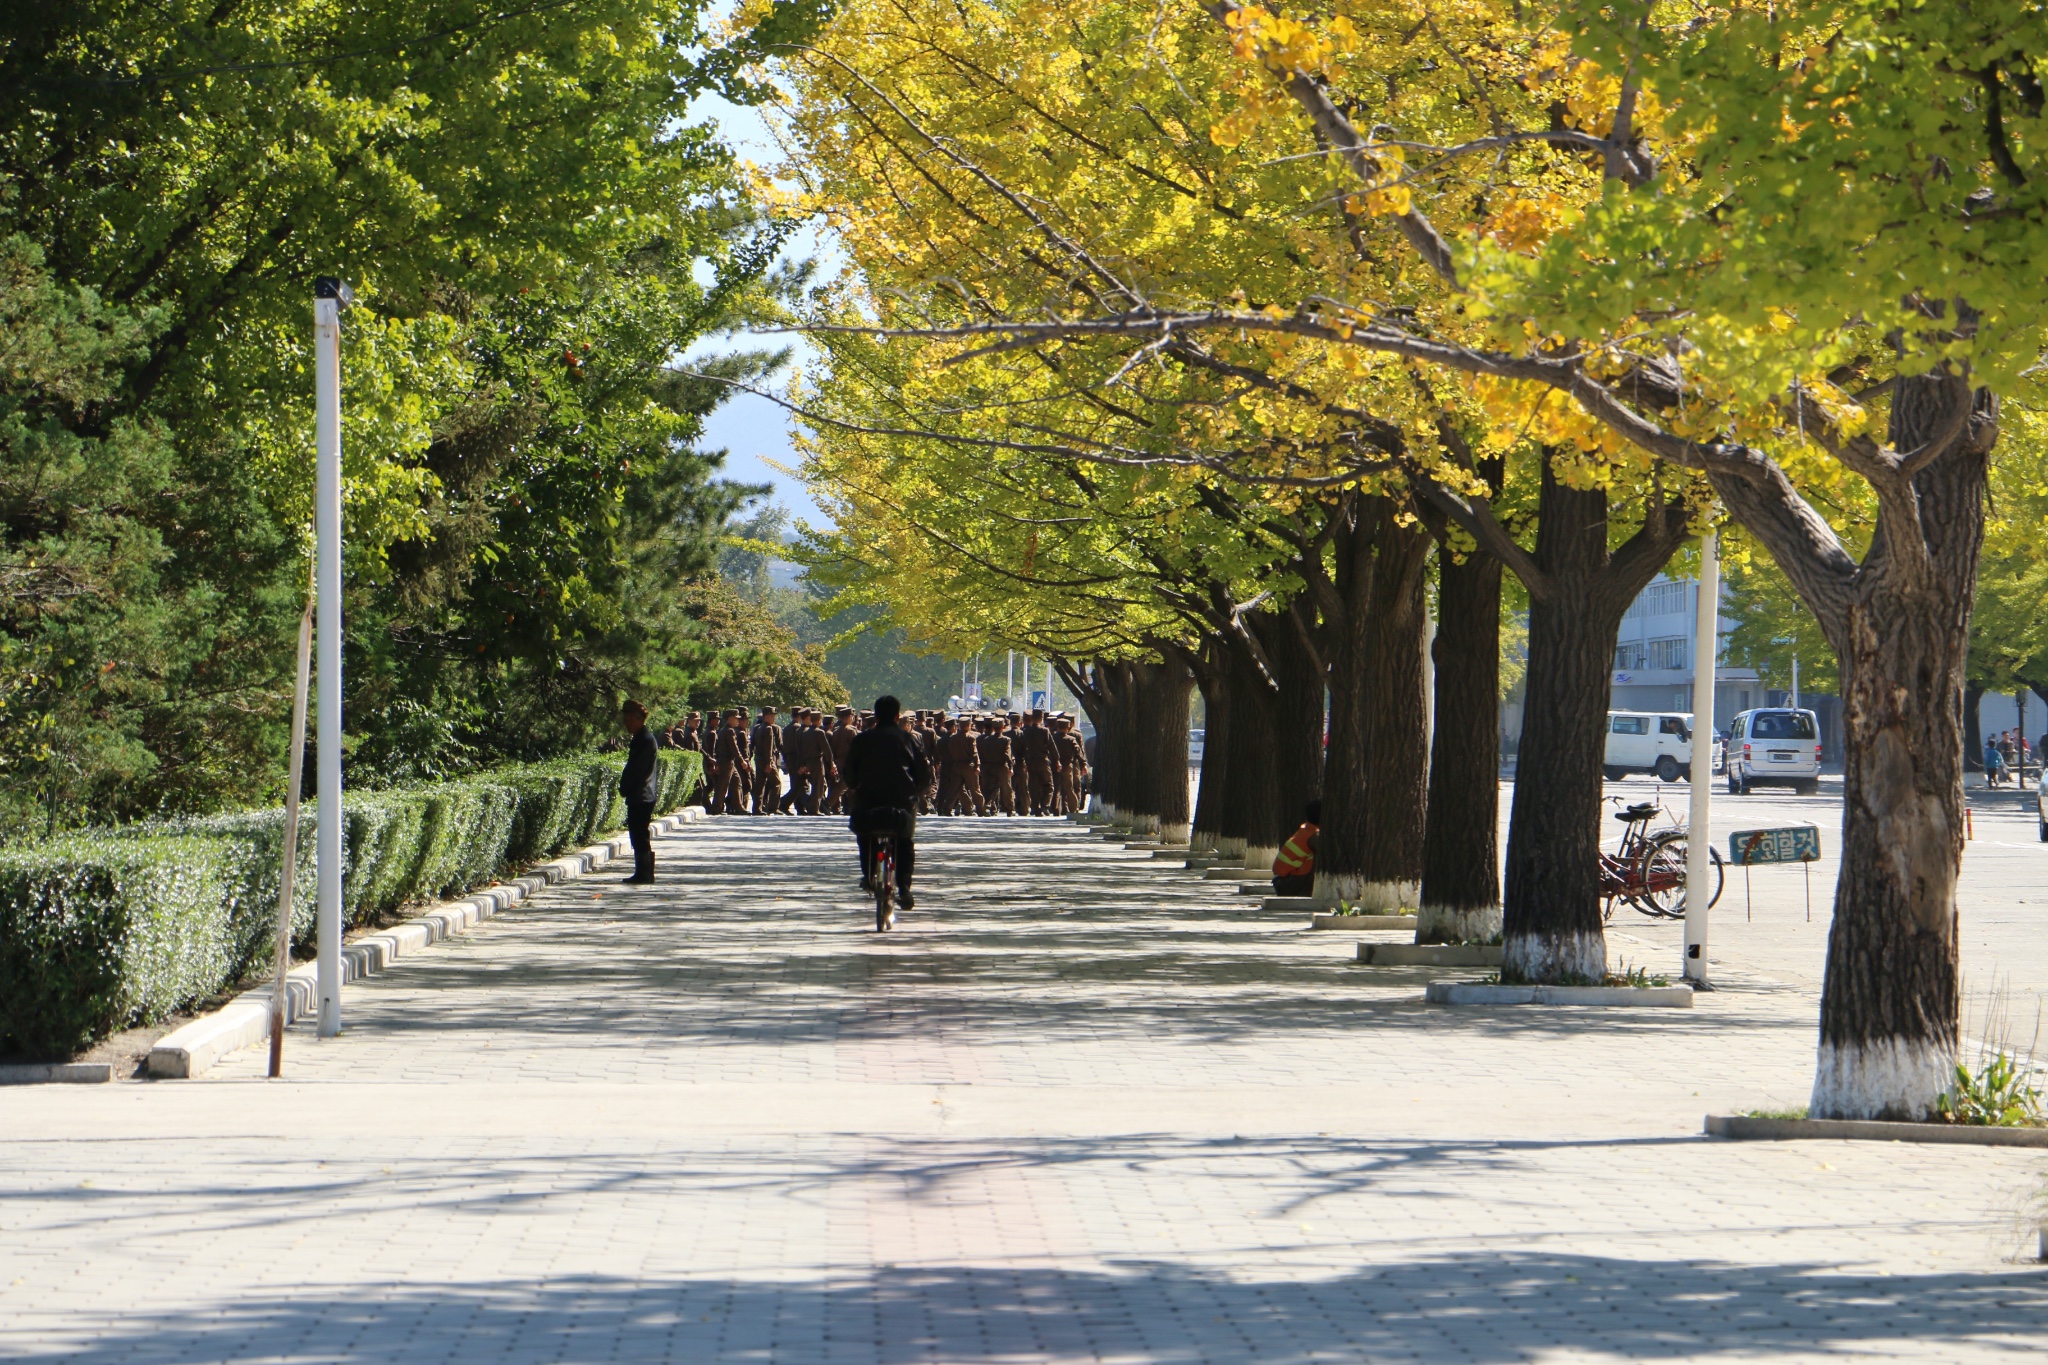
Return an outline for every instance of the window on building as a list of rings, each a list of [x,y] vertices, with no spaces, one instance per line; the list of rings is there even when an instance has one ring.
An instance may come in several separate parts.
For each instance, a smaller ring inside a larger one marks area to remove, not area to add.
[[[1645,652],[1643,643],[1639,641],[1617,643],[1614,666],[1617,671],[1636,670],[1644,668]]]
[[[1689,609],[1689,584],[1684,581],[1667,581],[1653,584],[1643,590],[1625,613],[1625,619],[1686,614]]]
[[[1661,669],[1683,669],[1686,664],[1686,641],[1684,636],[1649,640],[1646,650],[1647,667]]]

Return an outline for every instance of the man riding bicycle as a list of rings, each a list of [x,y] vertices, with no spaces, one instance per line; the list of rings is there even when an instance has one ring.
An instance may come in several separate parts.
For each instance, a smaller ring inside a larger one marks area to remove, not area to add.
[[[915,802],[928,786],[931,772],[927,759],[914,738],[898,722],[902,706],[895,696],[883,695],[874,704],[875,726],[852,739],[842,771],[850,817],[849,824],[858,841],[863,890],[873,892],[874,836],[883,832],[894,836],[898,904],[906,912],[914,907],[911,886],[914,863]]]

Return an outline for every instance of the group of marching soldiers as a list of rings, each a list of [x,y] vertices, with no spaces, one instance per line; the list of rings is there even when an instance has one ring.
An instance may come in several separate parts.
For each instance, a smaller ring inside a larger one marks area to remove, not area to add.
[[[1027,713],[952,716],[940,711],[905,712],[900,723],[928,759],[933,779],[918,803],[921,815],[1066,815],[1084,808],[1089,769],[1085,745],[1070,716],[1035,710]],[[706,760],[707,810],[714,814],[846,814],[842,769],[854,737],[874,724],[873,714],[841,705],[828,728],[823,710],[797,707],[787,724],[777,724],[777,708],[764,706],[750,727],[743,708],[705,715],[694,711],[662,737],[668,747],[703,752]]]

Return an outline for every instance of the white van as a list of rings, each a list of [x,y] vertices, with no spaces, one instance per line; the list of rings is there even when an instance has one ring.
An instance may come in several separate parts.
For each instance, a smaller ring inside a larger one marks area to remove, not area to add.
[[[1692,722],[1691,713],[1649,713],[1609,711],[1604,762],[1604,775],[1611,780],[1636,772],[1654,773],[1661,781],[1673,782],[1690,777]]]
[[[1788,708],[1764,708],[1740,713],[1731,724],[1726,767],[1729,792],[1743,795],[1757,785],[1789,785],[1803,795],[1817,791],[1821,750],[1816,713]]]

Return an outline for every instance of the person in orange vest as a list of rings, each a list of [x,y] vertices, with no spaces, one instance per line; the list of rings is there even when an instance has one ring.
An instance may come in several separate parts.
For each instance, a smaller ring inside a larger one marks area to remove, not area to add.
[[[1320,818],[1320,800],[1311,800],[1306,807],[1304,823],[1282,845],[1272,865],[1274,893],[1278,896],[1310,896],[1313,891],[1316,850]]]

